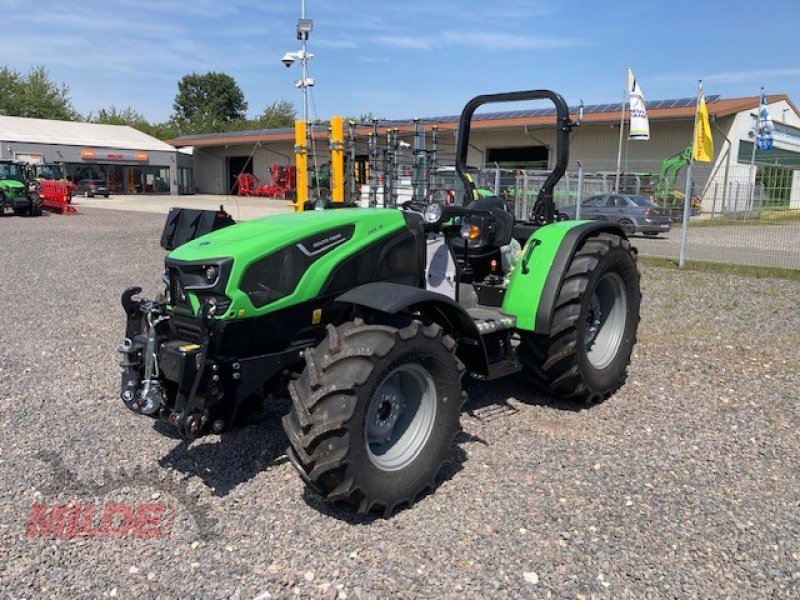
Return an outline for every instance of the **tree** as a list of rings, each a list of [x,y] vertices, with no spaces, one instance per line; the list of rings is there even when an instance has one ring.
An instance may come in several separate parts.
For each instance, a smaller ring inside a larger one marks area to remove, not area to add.
[[[131,107],[119,109],[113,105],[107,109],[100,109],[95,117],[92,113],[87,117],[87,121],[100,124],[119,125],[128,125],[147,134],[162,140],[175,138],[178,134],[178,129],[175,123],[168,121],[161,123],[151,123],[140,113]]]
[[[296,118],[296,113],[293,103],[284,100],[274,102],[265,108],[261,114],[256,119],[259,128],[270,129],[292,127]]]
[[[72,105],[68,86],[63,83],[59,84],[52,81],[46,68],[42,66],[31,67],[30,72],[23,74],[7,67],[0,68],[0,114],[36,118],[64,120],[75,120],[80,117]]]
[[[227,74],[215,72],[210,72],[202,75],[194,73],[185,76],[178,82],[178,91],[173,105],[174,111],[172,120],[176,123],[181,134],[220,132],[230,128],[230,124],[237,121],[245,120],[247,105],[242,91],[234,79]]]
[[[122,109],[118,109],[113,105],[107,109],[100,109],[95,117],[91,114],[87,117],[88,121],[99,124],[120,125],[127,125],[139,129],[143,129],[151,127],[149,121],[137,111],[131,107],[127,107]]]

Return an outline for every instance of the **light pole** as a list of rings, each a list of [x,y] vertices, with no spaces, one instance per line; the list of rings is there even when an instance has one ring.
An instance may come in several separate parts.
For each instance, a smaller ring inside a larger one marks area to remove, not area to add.
[[[308,61],[315,56],[307,51],[307,43],[309,35],[313,28],[313,20],[306,18],[306,5],[305,0],[301,0],[301,14],[296,26],[297,39],[301,41],[301,47],[299,51],[285,53],[282,59],[283,64],[289,69],[295,61],[299,60],[302,68],[302,78],[295,82],[295,87],[300,88],[303,94],[302,111],[302,130],[296,127],[296,145],[295,152],[297,157],[298,177],[298,204],[307,199],[307,158],[313,138],[313,133],[308,125],[309,109],[308,88],[314,86],[315,82],[313,78],[308,77]],[[303,146],[298,145],[303,142]]]
[[[295,61],[300,60],[302,71],[302,78],[295,82],[295,87],[302,89],[303,93],[302,118],[304,122],[308,122],[308,88],[315,86],[315,80],[308,77],[308,62],[315,56],[307,51],[307,42],[309,35],[313,28],[313,20],[305,18],[305,0],[302,0],[302,15],[297,24],[297,39],[301,41],[301,50],[294,52],[286,52],[282,60],[283,64],[289,69]]]

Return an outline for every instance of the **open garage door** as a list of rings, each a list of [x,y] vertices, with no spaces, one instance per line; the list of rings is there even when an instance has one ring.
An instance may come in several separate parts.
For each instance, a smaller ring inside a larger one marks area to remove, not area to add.
[[[241,174],[253,174],[253,170],[252,157],[248,156],[232,156],[228,158],[228,171],[229,177],[227,189],[226,191],[232,194],[238,194],[237,177]]]

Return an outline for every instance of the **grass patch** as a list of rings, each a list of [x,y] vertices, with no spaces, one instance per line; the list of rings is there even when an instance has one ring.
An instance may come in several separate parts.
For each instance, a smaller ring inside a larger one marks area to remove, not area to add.
[[[756,225],[775,225],[791,223],[800,223],[800,210],[785,209],[783,210],[762,210],[759,216],[754,218],[750,217],[746,219],[743,215],[727,216],[704,219],[690,220],[689,227],[718,227],[733,226]]]
[[[689,271],[708,272],[759,278],[775,278],[800,281],[800,270],[771,267],[734,265],[697,261],[686,261],[684,270]],[[673,259],[639,256],[638,262],[645,265],[673,269],[678,269],[678,261]]]

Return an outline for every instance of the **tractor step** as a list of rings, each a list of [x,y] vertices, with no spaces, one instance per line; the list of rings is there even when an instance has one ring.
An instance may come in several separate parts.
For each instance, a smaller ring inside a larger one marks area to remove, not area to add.
[[[517,362],[515,353],[511,349],[509,345],[509,330],[513,330],[516,326],[516,317],[503,313],[498,307],[480,305],[466,310],[472,318],[486,346],[496,348],[496,356],[489,357],[488,374],[478,374],[472,373],[473,377],[482,380],[490,380],[502,378],[522,370],[522,366]]]
[[[516,327],[516,317],[502,313],[497,307],[477,306],[466,310],[472,318],[480,334],[485,335],[501,331],[512,329]]]

